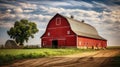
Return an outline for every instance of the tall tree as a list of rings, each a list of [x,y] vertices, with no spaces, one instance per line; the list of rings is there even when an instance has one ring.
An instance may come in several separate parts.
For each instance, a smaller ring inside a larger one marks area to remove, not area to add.
[[[11,38],[15,39],[16,43],[22,46],[25,44],[22,44],[26,41],[27,43],[29,39],[29,37],[34,38],[34,35],[32,35],[38,32],[37,25],[33,22],[31,22],[25,19],[21,19],[20,21],[16,21],[13,28],[12,26],[8,32],[7,30],[7,32],[10,37]]]

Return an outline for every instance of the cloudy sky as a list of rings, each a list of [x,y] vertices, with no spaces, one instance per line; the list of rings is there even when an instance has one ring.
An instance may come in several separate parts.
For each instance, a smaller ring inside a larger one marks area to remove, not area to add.
[[[57,13],[59,13],[65,16],[71,17],[69,16],[73,15],[74,17],[74,19],[76,19],[80,21],[83,20],[85,20],[85,23],[87,23],[93,26],[97,29],[99,34],[103,37],[108,40],[108,45],[119,45],[120,47],[120,0],[0,0],[0,44],[4,44],[6,40],[7,40],[11,38],[7,35],[6,31],[10,29],[10,27],[13,27],[14,22],[21,19],[25,18],[36,23],[39,29],[39,32],[36,34],[34,39],[30,39],[28,43],[25,43],[26,45],[31,44],[40,44],[40,36],[44,33],[46,26],[51,18]]]

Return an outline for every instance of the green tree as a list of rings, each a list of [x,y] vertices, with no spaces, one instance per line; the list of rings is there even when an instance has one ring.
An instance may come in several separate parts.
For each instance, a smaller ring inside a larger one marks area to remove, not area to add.
[[[20,45],[21,46],[25,45],[23,44],[26,40],[27,43],[29,39],[29,37],[34,38],[34,35],[32,35],[38,32],[37,25],[33,22],[31,22],[25,19],[21,19],[20,21],[16,21],[13,28],[12,26],[8,32],[7,30],[7,32],[10,37],[11,38],[15,39],[16,43]]]

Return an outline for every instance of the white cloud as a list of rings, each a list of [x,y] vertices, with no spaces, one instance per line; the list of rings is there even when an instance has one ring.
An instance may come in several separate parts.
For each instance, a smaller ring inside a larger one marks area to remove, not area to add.
[[[72,6],[80,6],[84,7],[93,8],[93,5],[90,3],[89,3],[82,1],[78,2],[80,1],[69,1],[69,4],[70,2]]]
[[[35,9],[37,8],[37,5],[36,4],[24,3],[20,2],[18,3],[22,8]]]
[[[56,12],[60,13],[64,12],[65,13],[70,13],[74,12],[81,13],[86,13],[90,15],[91,13],[91,15],[95,14],[93,15],[98,15],[99,13],[95,11],[89,10],[88,11],[80,9],[66,9],[62,8],[50,7],[40,6],[40,9],[44,10],[42,11],[47,11],[49,13],[58,13]]]
[[[12,19],[16,18],[15,17],[15,14],[6,13],[4,14],[0,13],[0,17],[1,15],[0,20],[7,18]]]
[[[71,4],[66,2],[49,2],[49,5],[56,6],[71,6]],[[45,5],[47,3],[45,2],[44,2]],[[42,4],[43,4],[43,3],[42,3]]]
[[[60,8],[50,7],[40,6],[38,7],[44,11],[47,11],[49,13],[60,13],[66,10],[62,8]]]
[[[69,7],[74,6],[85,7],[89,8],[93,8],[93,5],[90,3],[89,3],[82,1],[75,1],[69,0],[71,1],[63,1],[65,2],[61,1],[62,2],[58,1],[53,1],[55,2],[51,1],[45,1],[40,3],[43,4],[56,7],[65,6],[71,6]]]
[[[33,12],[35,10],[23,10],[23,12],[28,12],[26,13],[30,12]]]
[[[102,13],[103,17],[103,19],[101,20],[107,21],[105,20],[109,20],[113,22],[118,21],[120,21],[120,11],[119,13],[120,10],[116,10],[109,12],[103,11],[103,15]]]
[[[1,3],[0,4],[1,7],[10,8],[16,8],[17,6],[11,4],[7,4]]]
[[[47,15],[37,14],[39,15],[36,14],[31,16],[34,16],[30,18],[37,18],[41,20],[47,19],[45,20],[47,20],[51,18],[51,16]]]
[[[6,12],[7,13],[9,13],[13,11],[11,9],[7,9]]]
[[[23,11],[23,9],[19,7],[15,8],[14,7],[14,12],[17,13],[22,13]]]
[[[9,28],[13,27],[13,23],[11,22],[7,23],[9,22],[0,22],[0,27],[6,28],[10,29]]]
[[[110,7],[109,7],[106,5],[102,3],[93,1],[93,2],[96,8],[97,7],[104,8],[105,9],[109,9],[110,11]]]
[[[23,19],[24,18],[25,19],[30,18],[30,16],[23,14],[16,14],[16,18]]]
[[[112,11],[120,9],[120,6],[115,4],[108,5],[103,3],[93,1],[94,6],[98,8],[104,9],[106,11],[107,10],[108,11]]]

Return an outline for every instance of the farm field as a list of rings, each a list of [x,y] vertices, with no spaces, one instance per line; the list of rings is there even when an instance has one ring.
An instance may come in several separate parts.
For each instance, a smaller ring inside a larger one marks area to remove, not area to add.
[[[73,48],[69,49],[48,49],[46,48],[42,49],[44,48],[41,48],[37,49],[0,49],[0,65],[4,65],[6,64],[13,63],[11,62],[15,60],[28,59],[35,58],[48,57],[57,56],[64,55],[75,54],[75,53],[90,52],[94,51],[96,50],[88,49],[87,50],[81,49],[77,49]]]
[[[86,49],[88,50],[83,49],[85,50],[81,49],[7,49],[9,50],[8,52],[4,53],[4,55],[7,54],[5,55],[9,54],[17,56],[19,54],[24,53],[25,55],[25,52],[32,53],[38,52],[38,53],[40,52],[43,53],[41,52],[45,53],[45,56],[41,57],[43,58],[39,58],[31,57],[32,58],[34,59],[30,59],[29,60],[30,56],[28,59],[24,59],[20,60],[22,59],[13,62],[7,65],[1,66],[4,67],[114,67],[112,66],[119,67],[120,65],[120,49],[118,48],[107,48],[109,49],[101,50],[94,50]],[[12,53],[10,52],[9,51],[12,50],[10,51],[14,50]],[[3,51],[6,51],[6,49],[4,50],[3,48]],[[19,52],[17,53],[13,54],[15,53],[14,52]],[[51,54],[49,53],[50,51],[51,53]],[[17,51],[19,50],[20,52]],[[23,52],[21,51],[23,50]]]

